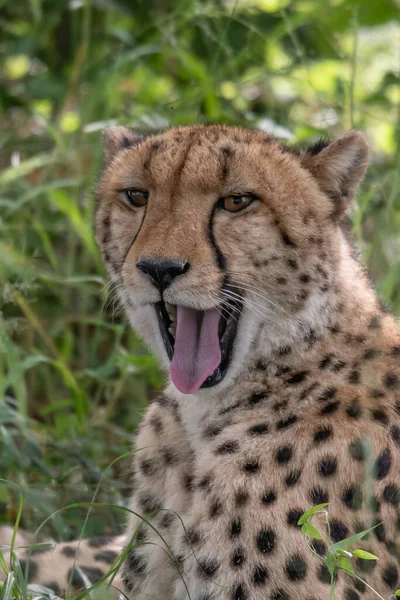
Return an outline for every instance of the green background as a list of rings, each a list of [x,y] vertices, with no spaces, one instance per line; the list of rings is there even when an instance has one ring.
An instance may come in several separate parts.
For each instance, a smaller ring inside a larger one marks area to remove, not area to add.
[[[322,136],[334,137],[353,127],[367,134],[372,148],[372,163],[357,198],[357,209],[350,215],[356,239],[377,290],[393,310],[400,314],[400,8],[397,0],[237,0],[157,0],[40,0],[22,1],[0,0],[0,475],[20,485],[24,499],[22,525],[26,528],[36,527],[49,515],[73,501],[91,500],[103,474],[97,500],[121,503],[129,492],[129,459],[124,457],[107,470],[112,460],[129,451],[131,438],[148,399],[164,384],[156,364],[127,326],[104,271],[93,236],[93,187],[101,161],[101,129],[110,124],[127,124],[146,132],[172,125],[211,122],[263,127],[293,146],[310,143]],[[45,531],[57,539],[73,538],[81,530],[87,509],[78,507],[60,512],[46,524]],[[86,524],[85,535],[118,529],[122,518],[118,511],[95,509]],[[13,522],[17,512],[17,497],[11,486],[0,487],[0,522]]]

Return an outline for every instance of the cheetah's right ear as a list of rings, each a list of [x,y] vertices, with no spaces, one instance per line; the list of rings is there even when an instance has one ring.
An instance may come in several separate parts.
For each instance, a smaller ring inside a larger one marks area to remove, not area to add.
[[[332,217],[339,220],[348,207],[355,192],[367,169],[369,151],[366,137],[360,131],[351,131],[332,143],[321,142],[304,152],[301,158],[302,165],[313,175],[322,191],[332,200],[333,206]]]
[[[113,126],[103,130],[104,159],[106,163],[109,164],[120,150],[137,145],[145,136],[137,134],[125,126]]]

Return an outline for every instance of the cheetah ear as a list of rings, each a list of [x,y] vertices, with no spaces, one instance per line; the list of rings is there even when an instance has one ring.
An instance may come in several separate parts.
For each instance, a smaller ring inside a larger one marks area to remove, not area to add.
[[[351,131],[333,142],[320,141],[303,153],[301,160],[302,164],[315,178],[320,188],[331,200],[333,204],[332,218],[339,220],[349,206],[357,187],[365,174],[368,164],[369,149],[366,137],[360,131]]]
[[[137,134],[128,128],[123,126],[113,126],[104,130],[103,133],[104,157],[107,164],[111,162],[118,152],[126,148],[129,148],[138,144],[145,136]]]

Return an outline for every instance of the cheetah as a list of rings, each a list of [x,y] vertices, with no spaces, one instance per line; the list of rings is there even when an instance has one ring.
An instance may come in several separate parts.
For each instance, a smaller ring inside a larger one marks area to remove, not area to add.
[[[388,599],[400,585],[400,339],[395,319],[379,302],[345,230],[345,216],[368,165],[368,146],[363,133],[353,131],[334,141],[323,141],[296,152],[262,131],[217,125],[195,125],[142,136],[124,127],[112,127],[104,132],[105,164],[97,185],[96,236],[104,261],[131,324],[169,374],[165,391],[150,404],[137,433],[133,458],[134,486],[125,540],[127,555],[120,574],[125,596],[130,599],[195,600],[327,600],[334,582],[334,600]],[[368,528],[374,529],[356,546],[376,555],[379,560],[353,559],[354,576],[339,570],[333,581],[324,560],[329,546]],[[322,539],[307,539],[297,522],[307,508],[326,504],[327,522],[316,521]]]

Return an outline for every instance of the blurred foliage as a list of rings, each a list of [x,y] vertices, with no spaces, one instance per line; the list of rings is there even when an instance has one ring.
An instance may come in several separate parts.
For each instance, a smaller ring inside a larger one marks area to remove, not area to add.
[[[19,484],[25,496],[23,526],[38,525],[48,514],[74,500],[88,501],[104,470],[113,459],[129,450],[131,436],[147,401],[164,383],[155,363],[126,325],[110,290],[93,236],[93,185],[101,160],[100,130],[111,123],[128,124],[143,131],[196,122],[221,122],[262,128],[296,145],[324,136],[335,136],[352,127],[365,131],[373,149],[372,164],[358,197],[358,210],[351,215],[355,235],[376,287],[394,311],[400,314],[400,49],[399,0],[324,0],[38,0],[0,1],[0,463],[1,475]],[[129,489],[129,460],[122,460],[109,469],[98,500],[121,502]],[[82,523],[84,513],[70,511],[55,518],[49,531],[55,537],[71,538]],[[17,506],[11,488],[0,488],[0,521],[12,521]],[[104,531],[104,519],[93,512],[87,533]],[[118,525],[108,515],[107,528]]]

